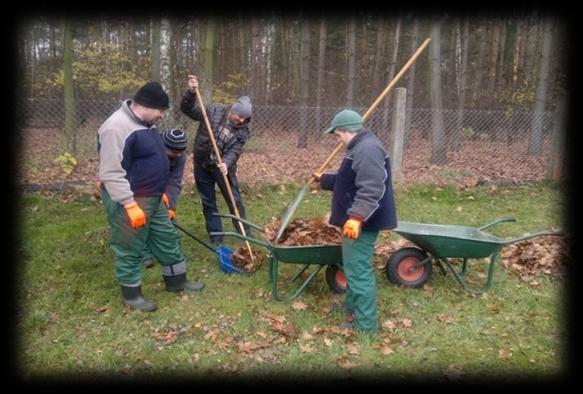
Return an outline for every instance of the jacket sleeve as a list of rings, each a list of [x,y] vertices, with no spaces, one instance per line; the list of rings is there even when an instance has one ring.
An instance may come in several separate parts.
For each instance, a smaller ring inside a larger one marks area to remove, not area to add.
[[[125,144],[127,140],[112,128],[107,128],[99,131],[99,142],[100,146],[99,151],[99,178],[113,201],[115,201],[123,205],[132,201],[134,196],[129,183],[126,177],[126,172],[122,165]],[[125,158],[131,167],[130,158]]]
[[[380,201],[386,191],[385,182],[388,175],[385,168],[385,156],[383,150],[378,147],[374,146],[367,150],[363,150],[353,157],[352,169],[356,173],[355,184],[357,191],[352,205],[347,212],[349,216],[358,217],[365,221],[380,207]]]
[[[224,161],[228,168],[232,167],[238,160],[242,152],[244,144],[245,144],[249,137],[250,133],[249,129],[246,127],[241,129],[236,132],[236,136],[223,148],[222,157],[223,163]]]
[[[320,180],[320,184],[322,189],[331,191],[335,188],[334,187],[336,176],[336,174],[333,174],[325,173],[321,175]]]
[[[203,121],[203,116],[200,107],[196,102],[196,95],[188,90],[183,95],[180,107],[182,112],[186,115],[192,119],[196,121]]]
[[[171,167],[168,182],[165,191],[169,199],[169,209],[176,210],[178,199],[180,195],[182,188],[182,180],[185,166],[186,158],[185,153],[177,158],[175,163],[171,163]]]

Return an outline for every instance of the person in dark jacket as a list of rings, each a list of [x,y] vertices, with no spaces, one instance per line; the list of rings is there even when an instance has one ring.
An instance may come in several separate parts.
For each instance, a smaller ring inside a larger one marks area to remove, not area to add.
[[[162,200],[168,210],[168,215],[171,220],[176,218],[176,209],[178,201],[182,188],[182,181],[186,159],[187,138],[185,133],[179,129],[173,129],[162,133],[161,137],[164,143],[169,162],[169,174],[168,181],[165,192],[162,196]],[[145,268],[153,267],[152,252],[146,247],[143,263]]]
[[[243,204],[237,176],[237,163],[243,148],[250,135],[249,125],[252,113],[252,105],[249,96],[242,96],[231,106],[220,104],[208,104],[205,109],[223,163],[219,165],[217,161],[200,106],[196,101],[196,90],[199,85],[196,75],[189,75],[188,84],[189,88],[183,96],[181,104],[181,111],[193,120],[200,122],[193,146],[194,176],[197,190],[201,198],[207,231],[212,244],[217,245],[222,242],[222,237],[211,236],[211,232],[223,232],[222,219],[213,214],[218,213],[215,189],[217,184],[232,214],[234,212],[223,175],[227,177],[241,219],[246,219],[245,209]],[[238,221],[232,220],[236,231],[241,232]],[[248,225],[244,225],[246,235],[251,235],[251,229]]]
[[[162,118],[169,105],[169,98],[158,82],[149,82],[140,88],[132,99],[124,101],[119,109],[102,124],[98,131],[99,177],[102,198],[111,229],[111,245],[115,260],[115,274],[121,285],[122,301],[132,308],[150,312],[157,308],[155,304],[143,298],[141,289],[143,268],[143,254],[147,245],[160,263],[166,290],[174,292],[184,290],[193,291],[200,290],[204,285],[199,282],[188,282],[186,276],[186,259],[181,250],[180,239],[175,228],[169,220],[167,209],[162,200],[169,179],[169,162],[163,142],[155,123]]]
[[[348,283],[344,306],[347,312],[347,320],[340,327],[372,333],[378,329],[376,295],[376,284],[372,261],[376,240],[380,230],[394,229],[397,225],[397,219],[392,185],[390,161],[381,142],[372,131],[364,128],[364,120],[359,114],[351,110],[342,110],[335,116],[325,134],[335,133],[346,147],[346,153],[336,174],[313,174],[318,178],[323,189],[333,191],[331,215],[328,223],[342,228],[342,247],[343,267]]]

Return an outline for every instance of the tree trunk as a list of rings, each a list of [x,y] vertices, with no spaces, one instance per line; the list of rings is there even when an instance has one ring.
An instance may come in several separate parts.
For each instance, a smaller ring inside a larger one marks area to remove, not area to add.
[[[447,163],[447,145],[445,139],[445,130],[444,126],[441,84],[441,21],[436,18],[432,23],[431,27],[430,64],[430,90],[431,112],[432,146],[431,159],[431,163],[437,165],[442,165]]]
[[[150,54],[151,70],[151,81],[160,81],[160,61],[161,31],[160,18],[155,16],[151,17],[151,29],[150,46],[151,50]]]
[[[306,148],[309,136],[308,120],[307,119],[308,114],[307,109],[309,105],[310,59],[310,24],[308,18],[302,18],[301,23],[301,46],[300,50],[301,56],[301,106],[299,115],[300,131],[297,143],[297,148]]]
[[[461,63],[458,70],[458,86],[459,90],[458,95],[459,99],[458,104],[458,109],[456,119],[456,124],[452,135],[451,150],[456,152],[460,150],[460,145],[461,133],[463,126],[463,119],[465,103],[467,67],[469,34],[469,21],[467,16],[464,19],[463,31],[461,39]]]
[[[398,51],[400,40],[401,23],[402,17],[400,14],[396,22],[393,41],[393,45],[392,54],[389,62],[387,66],[387,75],[388,83],[393,80],[395,73],[396,63],[398,55]],[[390,106],[392,95],[390,91],[384,99],[384,105],[382,123],[382,132],[391,132],[389,125],[391,124],[391,120],[389,114],[390,110]]]
[[[214,57],[215,35],[215,22],[212,16],[206,15],[205,28],[204,44],[202,52],[202,56],[203,60],[202,65],[202,74],[204,81],[204,88],[201,84],[200,94],[201,93],[206,104],[209,104],[213,102],[214,75]]]
[[[474,85],[472,101],[475,103],[481,98],[482,80],[482,76],[484,72],[483,67],[486,45],[486,41],[484,38],[487,34],[488,30],[486,20],[478,30],[478,34],[479,46],[478,54],[476,62],[475,75],[475,85]]]
[[[172,29],[170,20],[164,17],[160,21],[160,83],[169,96],[172,97],[171,89],[172,83],[172,72],[171,51],[172,35],[171,33]],[[172,125],[176,124],[176,116],[172,111],[168,111],[165,116],[165,123]]]
[[[379,93],[383,91],[383,87],[381,81],[381,72],[384,56],[385,50],[385,17],[381,14],[378,18],[377,23],[376,46],[376,50],[374,53],[374,60],[372,84],[371,91],[371,100],[375,100]]]
[[[322,129],[321,122],[321,117],[320,108],[322,104],[322,94],[324,90],[323,86],[324,84],[324,71],[326,64],[326,47],[327,41],[326,37],[327,33],[327,23],[323,14],[320,21],[319,43],[318,66],[317,86],[316,91],[316,105],[317,109],[316,122],[316,129],[318,132]]]
[[[348,58],[347,71],[347,76],[346,105],[349,107],[353,107],[354,103],[354,95],[356,80],[356,23],[355,16],[350,16],[348,20],[347,39],[346,38],[347,46],[347,54]]]
[[[251,68],[251,79],[252,87],[251,89],[254,102],[258,102],[262,91],[261,86],[263,77],[262,76],[262,56],[261,51],[262,47],[261,38],[261,22],[260,18],[252,15],[251,20],[252,53]]]
[[[488,67],[488,77],[487,92],[491,94],[494,93],[496,77],[496,68],[498,56],[499,43],[500,39],[500,24],[496,21],[492,21],[493,25],[492,38],[490,48],[490,53]]]
[[[408,71],[407,80],[407,93],[406,106],[407,108],[406,113],[405,124],[404,149],[408,149],[412,134],[412,125],[411,120],[412,114],[412,110],[415,100],[414,90],[415,86],[415,63],[413,63]],[[413,22],[411,38],[410,52],[413,54],[417,50],[418,42],[419,20],[415,17],[413,17]]]
[[[77,152],[75,120],[75,102],[73,80],[73,43],[70,22],[63,18],[63,59],[64,81],[64,130],[67,143],[67,150],[75,156]]]
[[[543,123],[548,84],[550,63],[551,59],[553,26],[549,16],[544,21],[544,29],[543,42],[535,98],[534,113],[529,141],[528,152],[530,155],[539,156],[542,154],[543,142]]]

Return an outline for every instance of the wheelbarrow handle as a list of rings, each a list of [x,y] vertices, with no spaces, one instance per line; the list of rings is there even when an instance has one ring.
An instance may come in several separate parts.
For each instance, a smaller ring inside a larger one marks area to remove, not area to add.
[[[541,231],[536,233],[528,234],[524,235],[510,240],[506,241],[506,244],[518,243],[527,239],[543,236],[562,236],[564,235],[562,231]]]
[[[246,220],[231,214],[225,214],[213,213],[212,215],[214,216],[226,218],[230,218],[237,221],[242,222],[261,232],[265,232],[264,229]]]
[[[271,250],[272,248],[270,244],[266,242],[258,240],[242,234],[234,232],[211,232],[210,235],[213,236],[233,236],[240,239],[251,242],[266,248],[266,249]]]
[[[477,229],[479,230],[483,230],[503,222],[514,222],[517,220],[513,217],[504,217],[496,219],[492,222],[482,226]]]

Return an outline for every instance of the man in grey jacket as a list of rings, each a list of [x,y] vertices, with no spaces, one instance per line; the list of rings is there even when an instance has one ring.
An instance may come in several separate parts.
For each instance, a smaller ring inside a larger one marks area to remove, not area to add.
[[[351,110],[342,110],[335,116],[325,134],[335,133],[346,147],[346,153],[337,174],[314,174],[319,178],[321,187],[326,190],[334,190],[330,220],[331,224],[342,228],[342,247],[343,267],[348,283],[344,305],[347,312],[347,321],[340,327],[372,333],[378,329],[376,297],[376,284],[372,261],[376,240],[380,230],[392,229],[398,226],[392,186],[390,160],[381,142],[372,131],[364,128],[364,120],[359,114]]]
[[[211,242],[215,245],[222,243],[222,238],[217,236],[210,236],[214,232],[223,232],[222,220],[213,214],[218,213],[215,189],[217,184],[231,212],[235,212],[228,194],[227,187],[224,181],[225,176],[229,183],[235,203],[242,219],[247,219],[237,177],[237,162],[250,135],[249,125],[251,121],[252,109],[251,99],[247,96],[242,96],[231,106],[218,103],[207,105],[205,109],[223,164],[218,164],[211,142],[210,136],[203,118],[203,114],[199,103],[197,103],[195,92],[199,85],[197,77],[189,74],[188,85],[188,90],[184,93],[181,104],[181,111],[186,115],[199,123],[193,146],[194,176],[197,190],[202,202],[207,231]],[[243,223],[246,235],[251,236],[251,227]],[[236,231],[240,232],[239,222],[232,220]]]

